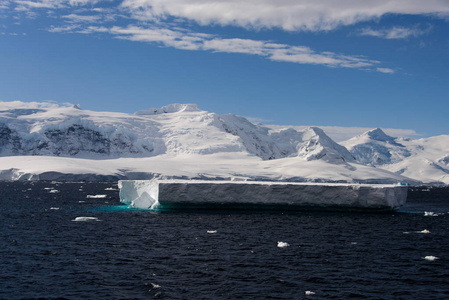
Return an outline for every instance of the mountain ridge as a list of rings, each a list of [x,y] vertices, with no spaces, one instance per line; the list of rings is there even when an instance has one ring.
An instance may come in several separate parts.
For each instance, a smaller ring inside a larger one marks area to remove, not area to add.
[[[4,164],[2,168],[3,177],[25,178],[29,174],[29,178],[37,178],[39,174],[61,173],[94,174],[124,178],[132,176],[150,177],[154,176],[221,177],[246,179],[263,178],[270,180],[326,181],[359,182],[403,182],[418,183],[421,179],[402,177],[411,172],[385,168],[381,170],[382,165],[390,167],[411,155],[405,155],[409,148],[418,149],[419,144],[412,147],[413,141],[389,137],[379,127],[343,143],[336,143],[319,127],[308,127],[301,131],[290,128],[275,130],[260,124],[254,124],[243,117],[230,114],[221,115],[201,110],[194,104],[172,104],[159,108],[152,108],[139,111],[133,114],[89,111],[70,104],[60,105],[48,103],[0,102],[0,158]],[[74,169],[72,160],[84,163],[102,161],[110,161],[110,167],[98,165],[99,169],[108,170],[102,173],[86,166]],[[14,157],[42,157],[27,159],[41,167],[27,166],[17,167],[21,164]],[[440,162],[434,162],[444,170],[448,154],[441,151]],[[55,161],[70,163],[66,168],[54,166]],[[383,153],[382,161],[376,161],[372,153]],[[50,165],[40,166],[39,161],[48,161]],[[363,152],[364,147],[371,150]],[[61,160],[54,157],[68,158]],[[138,161],[146,162],[140,165]]]

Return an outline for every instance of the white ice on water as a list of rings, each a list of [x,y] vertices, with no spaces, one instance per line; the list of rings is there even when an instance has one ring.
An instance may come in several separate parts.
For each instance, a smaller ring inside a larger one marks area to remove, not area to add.
[[[98,195],[87,195],[87,198],[96,199],[102,198],[106,198],[108,196],[104,194],[100,194]]]
[[[407,192],[407,186],[391,185],[379,185],[311,183],[271,182],[239,181],[165,180],[127,180],[119,181],[120,195],[120,201],[134,208],[147,209],[152,209],[162,206],[194,206],[209,207],[215,205],[226,205],[230,207],[237,205],[256,205],[294,207],[303,207],[323,209],[330,208],[349,210],[354,209],[390,210],[401,206],[405,203]]]
[[[280,241],[277,242],[277,247],[282,248],[284,248],[290,246],[290,244],[286,242]]]
[[[434,261],[440,258],[436,257],[437,256],[426,256],[422,258],[429,261]]]
[[[72,221],[78,222],[82,222],[97,221],[101,221],[98,218],[94,217],[77,217]]]

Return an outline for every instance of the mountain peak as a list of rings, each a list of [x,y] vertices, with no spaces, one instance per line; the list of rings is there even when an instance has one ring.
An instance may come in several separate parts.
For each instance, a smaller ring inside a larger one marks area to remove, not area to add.
[[[197,104],[187,104],[173,103],[175,104],[170,104],[162,107],[160,108],[152,108],[138,111],[133,114],[137,115],[154,115],[168,113],[187,112],[191,112],[202,111],[198,108]]]
[[[375,128],[366,132],[363,134],[361,135],[365,135],[369,137],[370,139],[378,141],[383,141],[387,142],[387,141],[391,142],[394,141],[394,138],[390,136],[387,135],[383,130],[379,128]]]

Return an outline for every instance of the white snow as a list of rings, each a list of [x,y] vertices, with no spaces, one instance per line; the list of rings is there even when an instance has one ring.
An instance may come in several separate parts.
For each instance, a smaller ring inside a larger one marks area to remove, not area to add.
[[[418,139],[402,138],[396,138],[386,135],[383,131],[378,128],[364,133],[358,136],[340,143],[344,146],[355,156],[359,163],[375,165],[389,171],[415,179],[427,184],[449,184],[449,135],[443,135],[434,137]]]
[[[401,206],[405,203],[407,192],[407,186],[391,185],[348,184],[328,183],[298,183],[276,182],[232,181],[170,180],[123,180],[118,183],[120,190],[120,201],[135,208],[152,209],[161,207],[186,206],[197,207],[222,206],[234,207],[241,205],[283,206],[290,208],[332,209],[355,210],[390,210]]]
[[[376,129],[341,144],[352,150],[358,150],[351,154],[348,150],[331,139],[322,129],[315,127],[279,127],[254,124],[244,118],[230,114],[220,115],[201,110],[194,104],[173,104],[158,108],[143,110],[133,114],[89,111],[70,104],[58,105],[52,103],[16,102],[0,102],[0,180],[50,180],[149,179],[154,177],[173,178],[206,178],[210,179],[292,181],[397,183],[404,182],[411,184],[428,183],[449,183],[449,135],[416,140],[393,138]],[[335,135],[339,129],[335,127],[325,127]],[[360,160],[355,161],[353,155]]]

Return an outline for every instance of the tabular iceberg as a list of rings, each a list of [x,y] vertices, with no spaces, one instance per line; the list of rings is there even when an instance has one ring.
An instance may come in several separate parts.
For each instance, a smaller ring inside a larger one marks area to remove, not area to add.
[[[405,204],[407,193],[407,186],[397,185],[351,184],[327,183],[264,182],[248,181],[212,181],[190,180],[155,180],[127,180],[119,181],[120,195],[121,202],[128,204],[132,207],[145,209],[150,208],[222,208],[229,209],[266,208],[328,210],[361,211],[369,210],[376,211],[384,211],[393,210]]]

